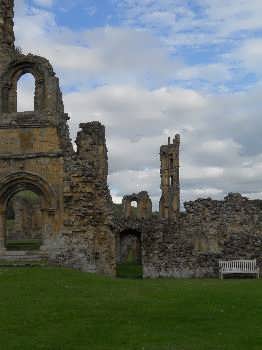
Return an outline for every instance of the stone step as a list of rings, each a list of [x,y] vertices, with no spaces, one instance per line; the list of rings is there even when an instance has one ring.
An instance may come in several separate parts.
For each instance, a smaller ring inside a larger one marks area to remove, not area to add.
[[[18,267],[23,266],[27,267],[32,266],[43,266],[47,265],[47,262],[48,258],[46,254],[42,252],[36,251],[5,251],[5,255],[4,253],[0,258],[0,267]]]
[[[9,260],[1,261],[0,259],[0,268],[8,268],[15,267],[13,268],[20,267],[43,267],[47,266],[47,262],[41,261],[7,261]]]

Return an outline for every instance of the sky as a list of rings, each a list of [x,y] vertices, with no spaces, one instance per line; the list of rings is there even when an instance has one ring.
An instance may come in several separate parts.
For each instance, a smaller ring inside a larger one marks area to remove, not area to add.
[[[229,192],[239,192],[250,198],[262,198],[262,48],[262,0],[52,0],[16,0],[15,17],[16,45],[22,48],[24,53],[29,52],[49,58],[59,78],[64,97],[65,109],[71,116],[70,126],[71,136],[75,139],[79,123],[98,120],[106,126],[107,142],[109,153],[109,184],[114,202],[120,202],[123,195],[146,190],[150,195],[156,209],[160,197],[159,146],[167,143],[168,136],[181,135],[181,190],[182,202],[207,197],[221,199]],[[20,101],[21,110],[28,110],[32,99],[30,79],[21,80]]]

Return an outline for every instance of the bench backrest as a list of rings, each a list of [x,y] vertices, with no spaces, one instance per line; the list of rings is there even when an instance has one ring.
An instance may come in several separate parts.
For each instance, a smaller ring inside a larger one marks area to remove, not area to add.
[[[220,260],[219,262],[219,266],[221,270],[226,271],[245,271],[249,272],[254,271],[257,269],[256,263],[256,260],[238,260],[224,261]]]

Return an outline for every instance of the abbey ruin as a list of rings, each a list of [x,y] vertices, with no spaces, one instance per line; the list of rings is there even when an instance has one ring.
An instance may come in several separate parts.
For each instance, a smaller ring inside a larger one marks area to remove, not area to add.
[[[104,126],[96,121],[81,124],[76,141],[77,148],[74,150],[69,134],[68,122],[69,118],[65,112],[59,82],[49,61],[44,58],[30,54],[25,55],[15,48],[14,28],[14,0],[1,0],[0,15],[0,259],[25,261],[29,259],[47,260],[51,264],[75,268],[84,271],[106,274],[114,276],[117,264],[127,260],[130,255],[143,266],[143,276],[152,278],[161,277],[210,277],[218,275],[218,259],[240,258],[257,259],[258,265],[262,268],[261,250],[262,246],[262,200],[249,200],[239,194],[230,194],[222,201],[216,201],[208,198],[186,203],[184,212],[180,210],[179,152],[180,136],[178,135],[160,148],[161,169],[160,169],[162,193],[159,206],[159,213],[152,213],[152,203],[147,192],[127,195],[123,198],[122,213],[114,216],[112,199],[107,185],[108,161]],[[26,73],[32,74],[35,79],[34,111],[17,112],[17,82]],[[27,233],[29,239],[40,238],[41,243],[38,250],[9,250],[9,241],[23,240]],[[27,193],[32,193],[37,197],[30,208],[29,200],[36,197]],[[137,203],[136,209],[132,205],[133,201]]]

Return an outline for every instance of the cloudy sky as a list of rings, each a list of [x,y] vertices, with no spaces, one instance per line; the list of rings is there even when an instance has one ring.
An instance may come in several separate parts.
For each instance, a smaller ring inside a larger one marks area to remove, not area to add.
[[[181,181],[183,201],[203,197],[223,198],[227,192],[241,192],[251,198],[262,198],[262,16],[262,0],[53,0],[16,0],[16,42],[25,53],[30,52],[47,57],[53,65],[60,79],[66,110],[71,115],[70,130],[74,140],[80,122],[99,120],[106,125],[110,165],[109,183],[115,201],[119,201],[124,194],[147,190],[157,207],[160,194],[159,185],[159,146],[166,143],[168,136],[181,133]],[[20,94],[21,109],[30,109],[30,80],[24,77],[25,90]]]

